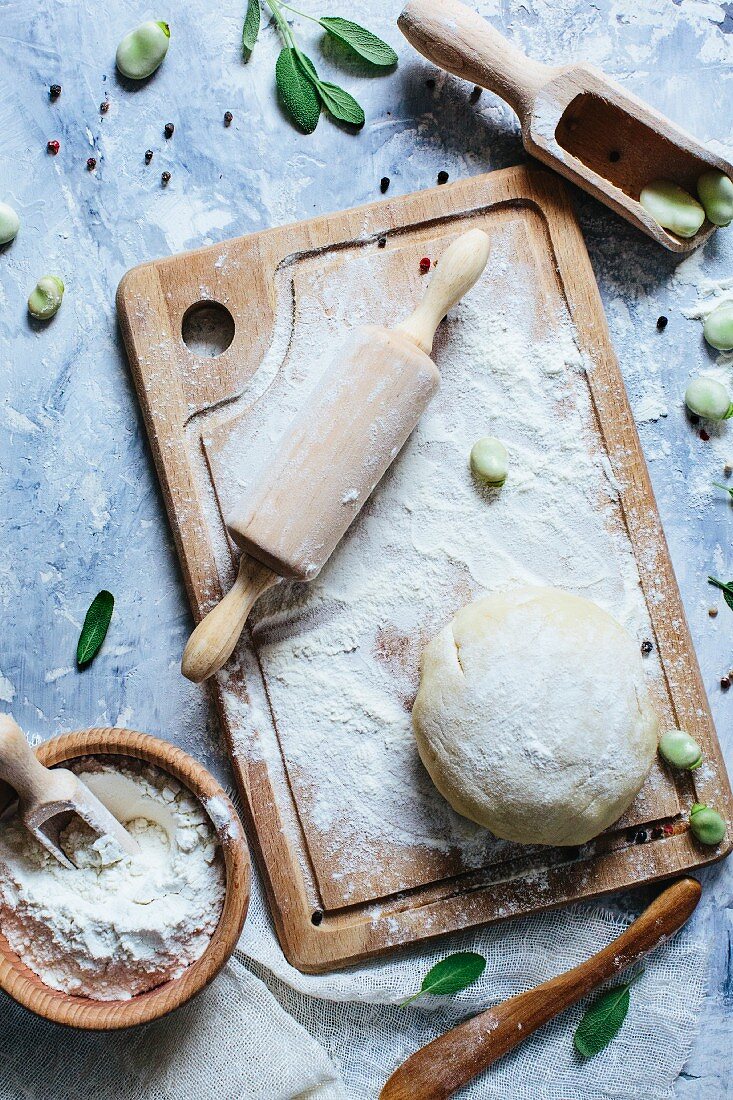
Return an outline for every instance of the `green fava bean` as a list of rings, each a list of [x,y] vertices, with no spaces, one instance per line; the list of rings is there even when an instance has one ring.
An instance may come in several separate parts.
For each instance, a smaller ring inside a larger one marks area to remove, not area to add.
[[[695,803],[692,807],[690,813],[690,827],[693,834],[700,843],[714,847],[720,844],[726,835],[727,828],[725,820],[718,812],[703,804]]]
[[[705,219],[705,211],[693,196],[673,182],[665,180],[655,180],[641,190],[640,201],[642,206],[658,224],[683,238],[690,238],[699,230]]]
[[[697,181],[697,192],[708,219],[717,226],[727,226],[733,219],[733,181],[721,171],[711,170],[702,174]]]
[[[690,411],[701,418],[717,421],[727,419],[733,414],[733,407],[728,393],[724,386],[713,379],[705,377],[697,377],[690,382],[685,393],[685,403]]]
[[[46,276],[40,279],[28,298],[28,310],[32,317],[39,320],[49,320],[54,316],[60,307],[65,289],[63,281],[58,276]]]
[[[711,312],[704,321],[703,330],[704,337],[708,344],[717,350],[724,351],[733,350],[733,302],[724,302]]]
[[[501,441],[493,437],[483,437],[476,442],[472,448],[470,455],[470,466],[473,474],[491,486],[498,487],[504,485],[508,472],[508,453]]]
[[[116,65],[122,75],[132,80],[142,80],[152,75],[157,69],[165,58],[170,40],[170,30],[167,23],[149,21],[142,24],[123,37],[118,46],[116,54]]]
[[[14,239],[19,229],[20,223],[18,215],[14,209],[7,204],[0,202],[0,245],[5,245]]]
[[[700,746],[690,735],[681,730],[671,730],[663,734],[659,742],[658,751],[665,761],[673,767],[691,771],[699,768],[702,762],[702,755]]]

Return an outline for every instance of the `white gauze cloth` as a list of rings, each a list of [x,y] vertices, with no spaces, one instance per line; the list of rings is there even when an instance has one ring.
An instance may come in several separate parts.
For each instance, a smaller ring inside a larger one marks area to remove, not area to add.
[[[323,976],[302,975],[286,962],[274,934],[259,884],[255,880],[247,924],[235,956],[212,985],[193,1002],[163,1020],[129,1032],[95,1034],[66,1030],[38,1019],[4,998],[0,1015],[0,1097],[4,1100],[64,1100],[80,1096],[91,1100],[375,1100],[386,1078],[408,1055],[468,1015],[529,988],[581,962],[618,935],[628,920],[600,907],[573,907],[454,936],[346,971]],[[585,1063],[573,1051],[573,1033],[588,1000],[570,1010],[536,1033],[460,1093],[461,1100],[660,1100],[666,1100],[692,1045],[705,986],[706,952],[694,923],[647,958],[644,976],[634,985],[629,1014],[620,1034],[603,1052]],[[487,958],[486,970],[478,983],[454,997],[434,998],[400,1009],[396,1004],[419,987],[423,975],[434,962],[454,950],[476,950]]]

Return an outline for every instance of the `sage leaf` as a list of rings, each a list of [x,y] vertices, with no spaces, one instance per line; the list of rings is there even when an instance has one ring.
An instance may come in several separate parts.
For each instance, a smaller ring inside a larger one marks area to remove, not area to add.
[[[720,483],[712,483],[714,487],[716,487],[724,491],[729,494],[732,500],[733,498],[733,487],[727,486]]]
[[[333,117],[360,129],[365,121],[364,111],[354,97],[337,85],[319,80],[316,86],[319,95],[323,104]]]
[[[248,0],[246,14],[242,34],[242,53],[245,61],[249,60],[258,37],[260,26],[261,13],[259,0]]]
[[[733,611],[733,582],[722,582],[715,577],[709,576],[708,581],[709,584],[721,590],[725,601],[729,608]]]
[[[390,45],[382,40],[370,31],[356,23],[342,18],[325,16],[317,20],[326,32],[347,45],[354,52],[363,59],[378,67],[390,67],[396,64],[398,60],[398,55]]]
[[[614,987],[603,992],[588,1009],[581,1020],[575,1032],[574,1041],[575,1048],[582,1057],[587,1058],[593,1057],[606,1047],[620,1031],[628,1012],[630,1001],[630,988],[641,975],[643,971],[622,985]]]
[[[305,63],[306,61],[315,75],[315,69],[309,59],[293,48],[283,47],[277,59],[275,71],[276,84],[281,103],[285,111],[296,125],[306,134],[312,133],[317,126],[320,114],[321,101],[314,85],[313,78],[307,74]]]
[[[447,995],[457,993],[477,980],[485,969],[486,961],[482,955],[474,952],[458,952],[446,957],[433,966],[424,977],[420,990],[402,1002],[401,1007],[410,1003],[425,993],[433,995]]]
[[[93,600],[86,614],[77,646],[76,658],[78,667],[81,668],[89,664],[97,654],[105,638],[112,616],[114,605],[114,598],[110,592],[102,589]]]
[[[332,83],[321,81],[312,62],[306,55],[299,53],[297,59],[308,78],[314,86],[323,104],[333,117],[359,128],[364,125],[365,117],[363,110],[354,97],[340,87]]]

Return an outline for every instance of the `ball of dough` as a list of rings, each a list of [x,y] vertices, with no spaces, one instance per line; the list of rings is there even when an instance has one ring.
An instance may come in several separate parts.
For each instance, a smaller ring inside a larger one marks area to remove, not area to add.
[[[420,686],[413,710],[413,725],[420,755],[437,788],[457,812],[489,829],[498,837],[526,844],[579,845],[600,833],[618,819],[634,799],[648,772],[657,748],[658,721],[650,702],[638,645],[612,617],[590,601],[553,588],[522,588],[484,598],[466,607],[430,642],[423,655]]]

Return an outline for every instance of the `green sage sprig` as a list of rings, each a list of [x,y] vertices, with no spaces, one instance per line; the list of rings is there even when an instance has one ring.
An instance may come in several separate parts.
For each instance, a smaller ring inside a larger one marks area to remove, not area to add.
[[[420,990],[410,996],[400,1003],[400,1007],[406,1006],[424,994],[439,995],[449,995],[460,991],[477,980],[485,970],[486,962],[484,957],[474,952],[458,952],[444,958],[432,967],[424,977]]]
[[[110,592],[102,590],[97,595],[92,602],[86,614],[78,642],[77,649],[77,664],[80,670],[87,666],[97,654],[105,638],[112,616],[114,605],[114,598]]]
[[[643,975],[642,970],[624,984],[610,988],[601,993],[586,1012],[577,1027],[574,1038],[574,1045],[579,1054],[585,1058],[593,1057],[607,1046],[619,1032],[629,1011],[631,986]]]
[[[712,586],[722,591],[724,599],[729,608],[733,611],[733,582],[723,582],[716,578],[709,575],[708,579],[708,583]]]
[[[313,62],[299,47],[292,30],[283,13],[283,8],[318,24],[328,35],[337,40],[363,60],[378,68],[392,67],[398,62],[397,54],[389,45],[367,29],[352,21],[335,16],[313,17],[280,0],[266,0],[283,43],[275,68],[275,82],[281,105],[292,121],[305,133],[313,133],[318,123],[322,106],[334,118],[357,129],[364,125],[365,117],[363,109],[351,94],[336,84],[321,80]],[[258,36],[260,24],[260,0],[248,0],[242,39],[242,49],[245,60],[249,60]]]

